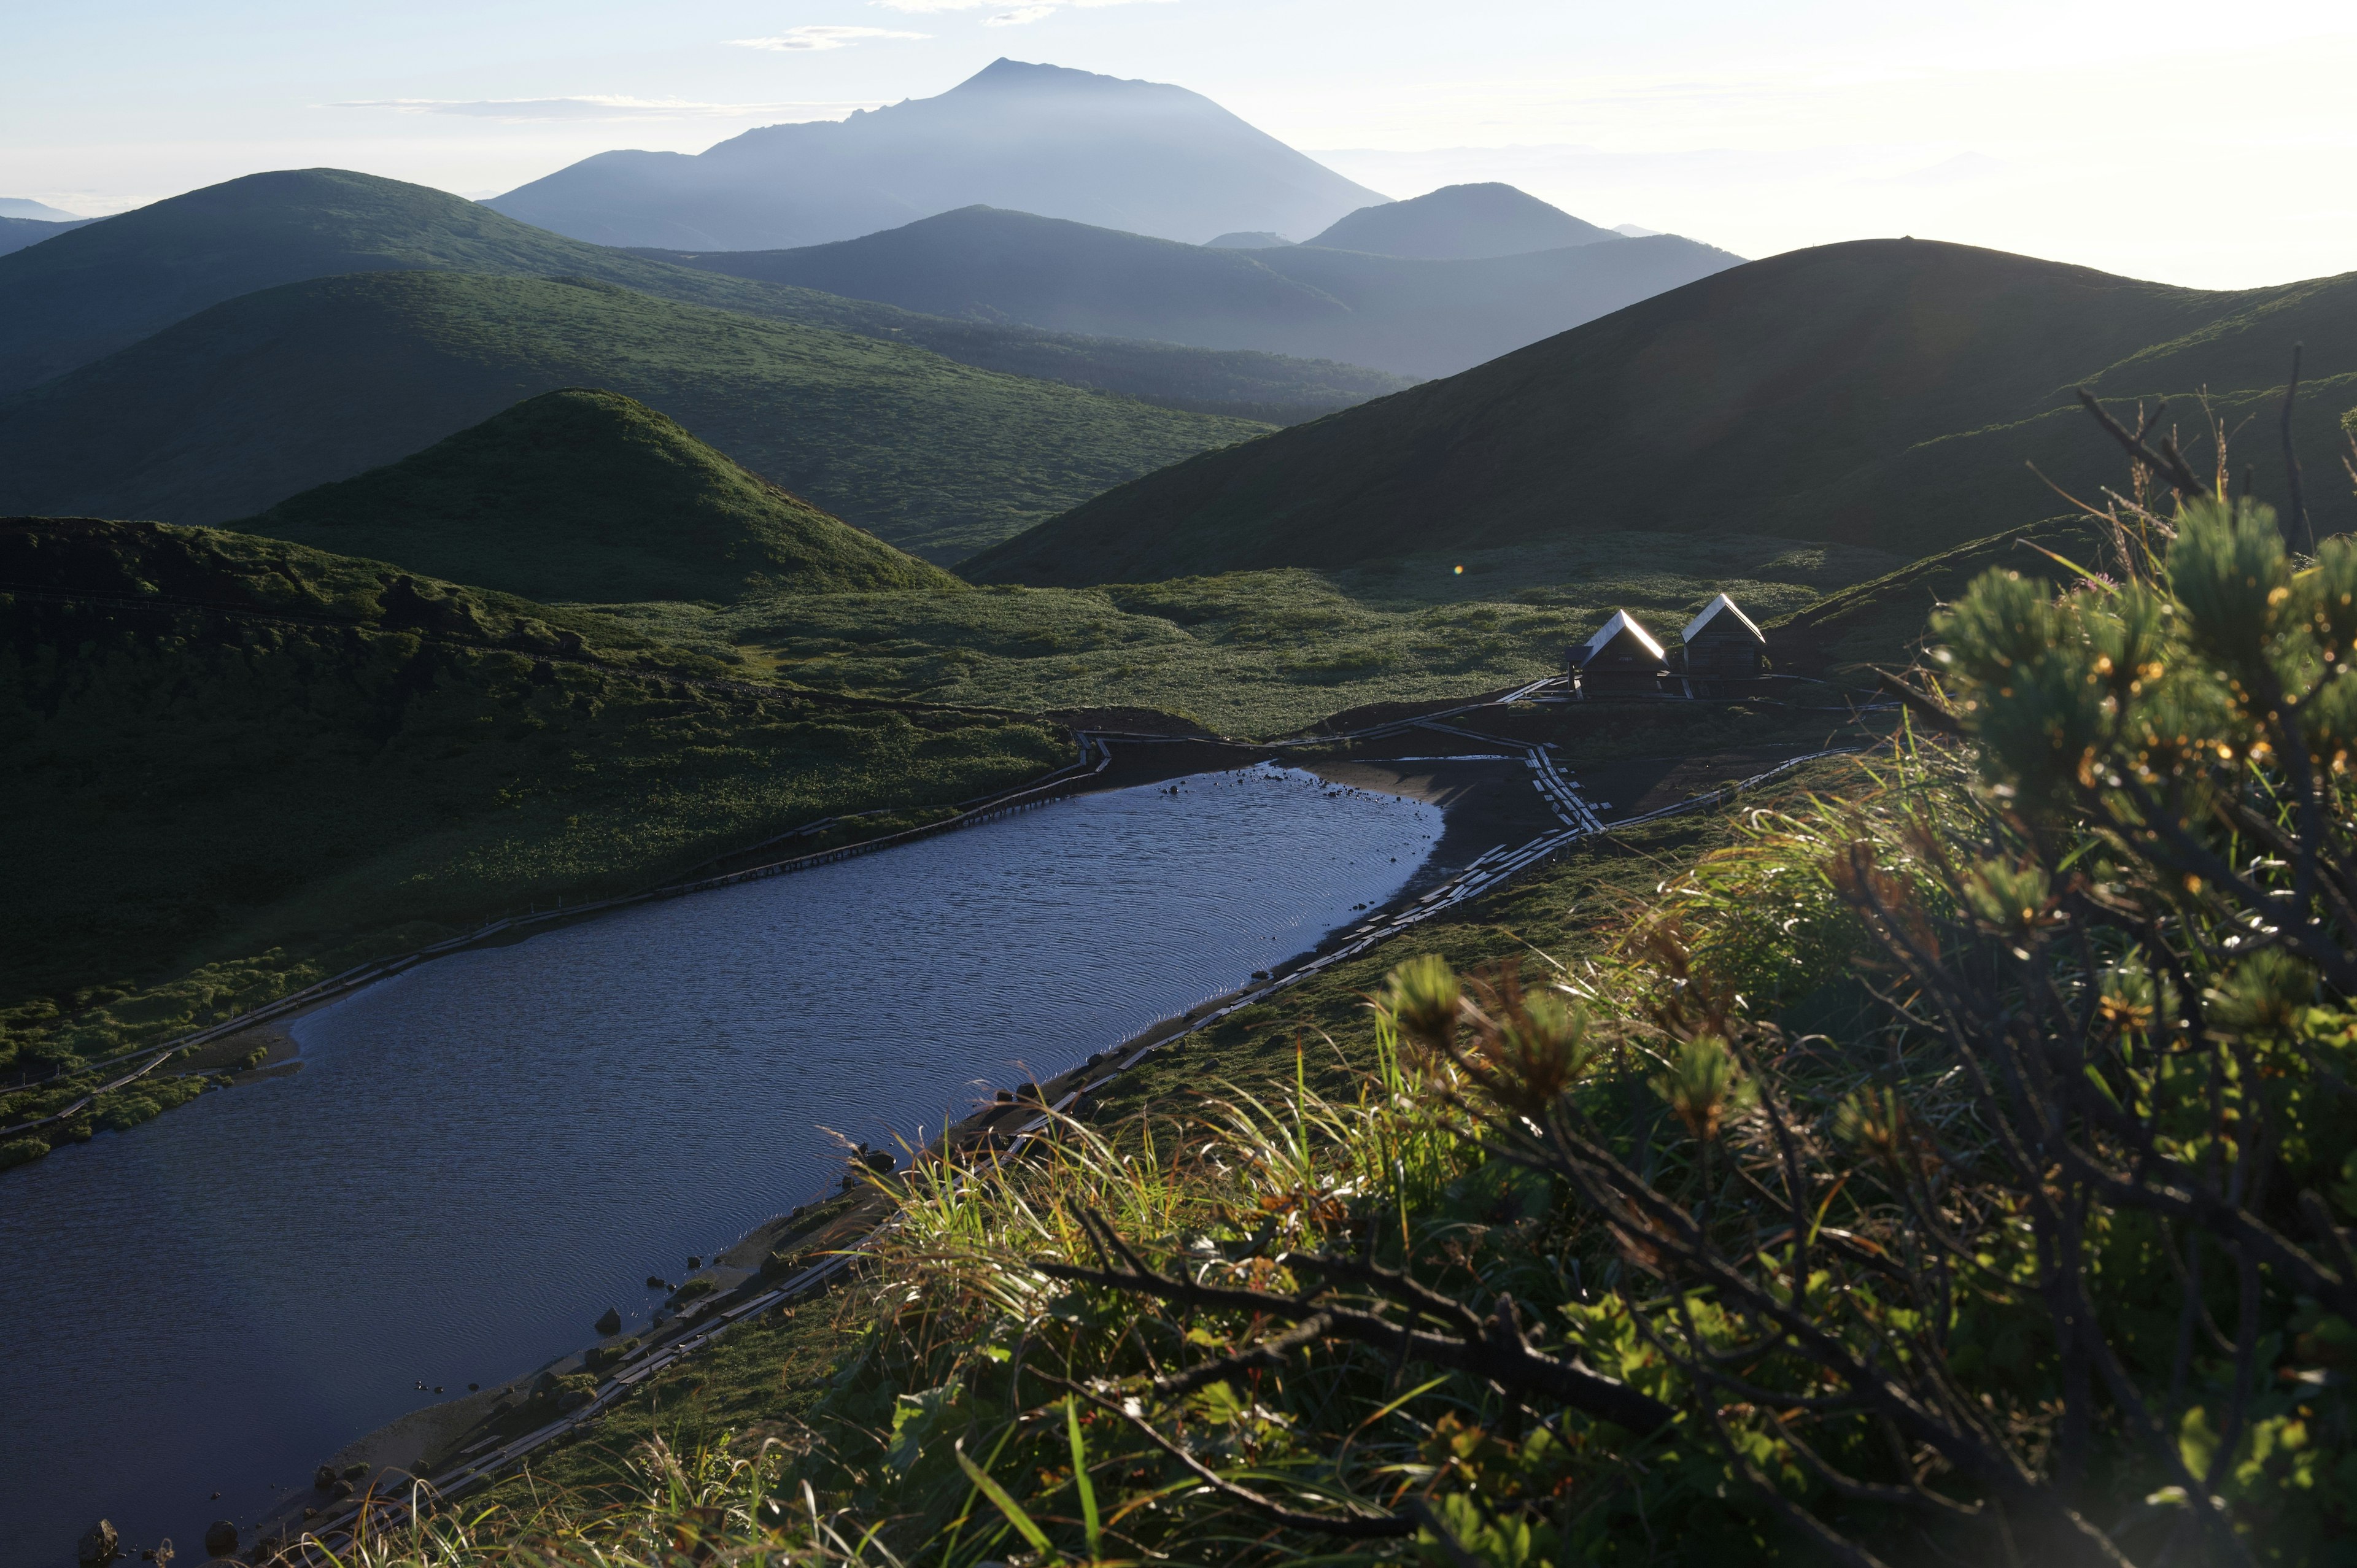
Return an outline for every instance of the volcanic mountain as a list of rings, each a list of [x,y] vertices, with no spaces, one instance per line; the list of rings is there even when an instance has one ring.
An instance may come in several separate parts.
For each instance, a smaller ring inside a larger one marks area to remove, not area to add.
[[[748,132],[695,156],[629,150],[600,154],[492,199],[491,207],[533,224],[604,244],[732,251],[801,246],[852,238],[968,205],[985,204],[1195,243],[1234,230],[1310,233],[1381,198],[1254,128],[1210,100],[1178,87],[1001,59],[948,92],[826,122],[775,125]]]

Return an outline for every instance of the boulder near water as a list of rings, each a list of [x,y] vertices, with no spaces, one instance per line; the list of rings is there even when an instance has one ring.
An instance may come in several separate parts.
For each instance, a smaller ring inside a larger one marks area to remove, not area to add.
[[[78,1562],[84,1564],[102,1564],[113,1561],[119,1553],[119,1538],[116,1530],[108,1520],[101,1519],[79,1541],[77,1550]]]
[[[605,1314],[598,1318],[593,1326],[601,1337],[608,1337],[619,1332],[622,1325],[622,1319],[617,1308],[609,1307]]]
[[[205,1549],[214,1559],[234,1555],[238,1546],[240,1532],[238,1527],[232,1520],[218,1520],[208,1527],[202,1538]]]

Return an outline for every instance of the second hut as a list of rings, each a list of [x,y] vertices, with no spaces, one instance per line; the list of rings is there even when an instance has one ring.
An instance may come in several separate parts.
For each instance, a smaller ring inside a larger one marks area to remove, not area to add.
[[[1758,626],[1724,593],[1716,595],[1683,630],[1684,673],[1691,682],[1717,682],[1757,679],[1767,668],[1766,639]]]
[[[1663,682],[1669,672],[1663,647],[1627,612],[1618,610],[1585,644],[1567,650],[1567,661],[1583,697],[1657,697],[1663,693]]]

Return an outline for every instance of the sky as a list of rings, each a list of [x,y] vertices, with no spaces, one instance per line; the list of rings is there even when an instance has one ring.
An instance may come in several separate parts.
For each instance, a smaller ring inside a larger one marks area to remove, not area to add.
[[[2248,287],[2357,269],[2356,6],[2304,0],[2249,0],[2233,7],[2156,0],[2131,8],[2072,0],[1961,0],[1939,7],[1854,0],[720,0],[658,5],[611,0],[408,0],[400,5],[284,0],[81,0],[0,5],[0,194],[102,214],[261,169],[331,165],[488,197],[613,146],[698,151],[741,130],[942,92],[1001,55],[1189,87],[1361,183],[1397,198],[1469,179],[1506,179],[1589,220],[1676,231],[1754,257],[1845,239],[1900,233],[1982,244],[2195,287]]]

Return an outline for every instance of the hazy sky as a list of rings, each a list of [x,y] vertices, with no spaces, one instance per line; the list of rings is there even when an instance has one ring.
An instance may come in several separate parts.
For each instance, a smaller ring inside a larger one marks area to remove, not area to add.
[[[1996,246],[2182,284],[2235,287],[2357,269],[2356,6],[2298,0],[2123,5],[2032,0],[1929,6],[1880,0],[1617,0],[1611,5],[1539,0],[774,0],[662,5],[594,0],[407,0],[400,5],[260,0],[190,4],[8,0],[0,17],[0,193],[102,213],[259,169],[329,164],[489,196],[609,146],[697,150],[747,127],[940,92],[1001,55],[1187,85],[1373,188],[1402,197],[1458,180],[1502,177],[1592,220],[1673,230],[1754,256],[1842,238],[1904,232]]]

